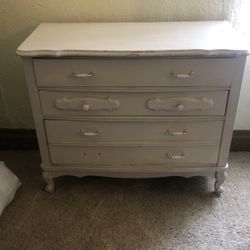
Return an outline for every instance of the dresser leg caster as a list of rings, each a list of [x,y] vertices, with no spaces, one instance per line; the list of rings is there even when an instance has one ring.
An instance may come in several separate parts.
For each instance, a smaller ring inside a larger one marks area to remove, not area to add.
[[[214,190],[216,191],[214,191],[217,196],[221,196],[222,192],[223,194],[223,189],[222,185],[225,181],[227,175],[226,171],[219,171],[215,173],[215,178],[216,180],[214,186]]]
[[[53,177],[47,172],[43,172],[43,174],[42,174],[45,181],[46,181],[47,185],[45,186],[45,190],[49,193],[54,193],[55,187]]]

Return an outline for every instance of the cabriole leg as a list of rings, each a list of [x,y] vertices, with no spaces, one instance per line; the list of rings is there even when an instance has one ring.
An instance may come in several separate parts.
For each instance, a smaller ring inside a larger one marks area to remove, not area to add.
[[[215,185],[214,183],[215,195],[216,193],[219,197],[223,192],[223,190],[222,185],[225,181],[227,174],[226,170],[222,171],[217,171],[215,174]]]
[[[42,175],[43,175],[43,177],[47,184],[45,188],[46,191],[50,193],[53,193],[55,189],[54,181],[53,178],[49,172],[44,171]]]

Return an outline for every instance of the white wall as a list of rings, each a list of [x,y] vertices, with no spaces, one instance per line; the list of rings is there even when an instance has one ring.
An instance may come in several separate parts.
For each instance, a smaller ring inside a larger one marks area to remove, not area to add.
[[[233,0],[231,1],[225,1],[225,5],[227,17],[232,23],[246,38],[250,43],[250,24],[249,26],[250,20],[250,0]],[[234,128],[240,130],[250,130],[250,58],[248,58],[245,69],[242,85],[238,108],[236,117],[235,126]]]
[[[108,21],[165,21],[188,20],[224,20],[232,17],[234,2],[238,2],[243,0],[115,0],[69,0],[55,0],[51,1],[47,0],[26,0],[22,1],[12,0],[0,0],[0,17],[0,128],[33,128],[32,116],[21,62],[15,53],[17,47],[34,28],[41,22],[89,22],[93,21],[97,22]],[[250,129],[249,121],[245,107],[250,106],[250,103],[246,91],[249,90],[248,83],[249,75],[248,70],[244,82],[244,91],[242,92],[236,126],[239,129]]]
[[[243,79],[242,86],[239,103],[238,106],[236,118],[234,129],[241,130],[250,130],[250,57],[248,57],[245,69],[245,71]]]

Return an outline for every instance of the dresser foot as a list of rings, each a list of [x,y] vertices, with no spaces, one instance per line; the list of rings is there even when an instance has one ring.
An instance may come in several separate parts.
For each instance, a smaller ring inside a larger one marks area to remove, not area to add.
[[[223,189],[222,185],[225,181],[227,174],[226,170],[224,171],[219,171],[215,173],[215,178],[216,180],[214,186],[214,190],[216,191],[214,191],[217,196],[219,196],[223,193]]]
[[[49,172],[43,172],[43,174],[42,175],[47,184],[45,187],[45,190],[49,193],[54,193],[55,187],[53,178],[50,174]]]

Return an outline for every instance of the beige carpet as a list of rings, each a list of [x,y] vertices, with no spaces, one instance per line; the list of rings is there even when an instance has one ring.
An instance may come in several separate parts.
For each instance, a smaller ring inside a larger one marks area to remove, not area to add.
[[[139,180],[117,179],[90,177],[85,178],[67,177],[61,177],[56,180],[57,192],[51,196],[42,190],[44,185],[39,167],[39,152],[18,152],[0,152],[0,159],[5,160],[9,168],[13,170],[20,178],[23,183],[13,202],[4,212],[0,220],[0,250],[11,249],[47,249],[52,250],[56,249],[111,250],[142,250],[179,249],[183,250],[196,249],[234,249],[245,250],[250,249],[250,153],[232,153],[230,159],[230,167],[229,176],[225,184],[225,192],[220,199],[214,197],[211,193],[213,189],[213,180],[200,177],[196,177],[188,179],[174,177],[158,179]]]

